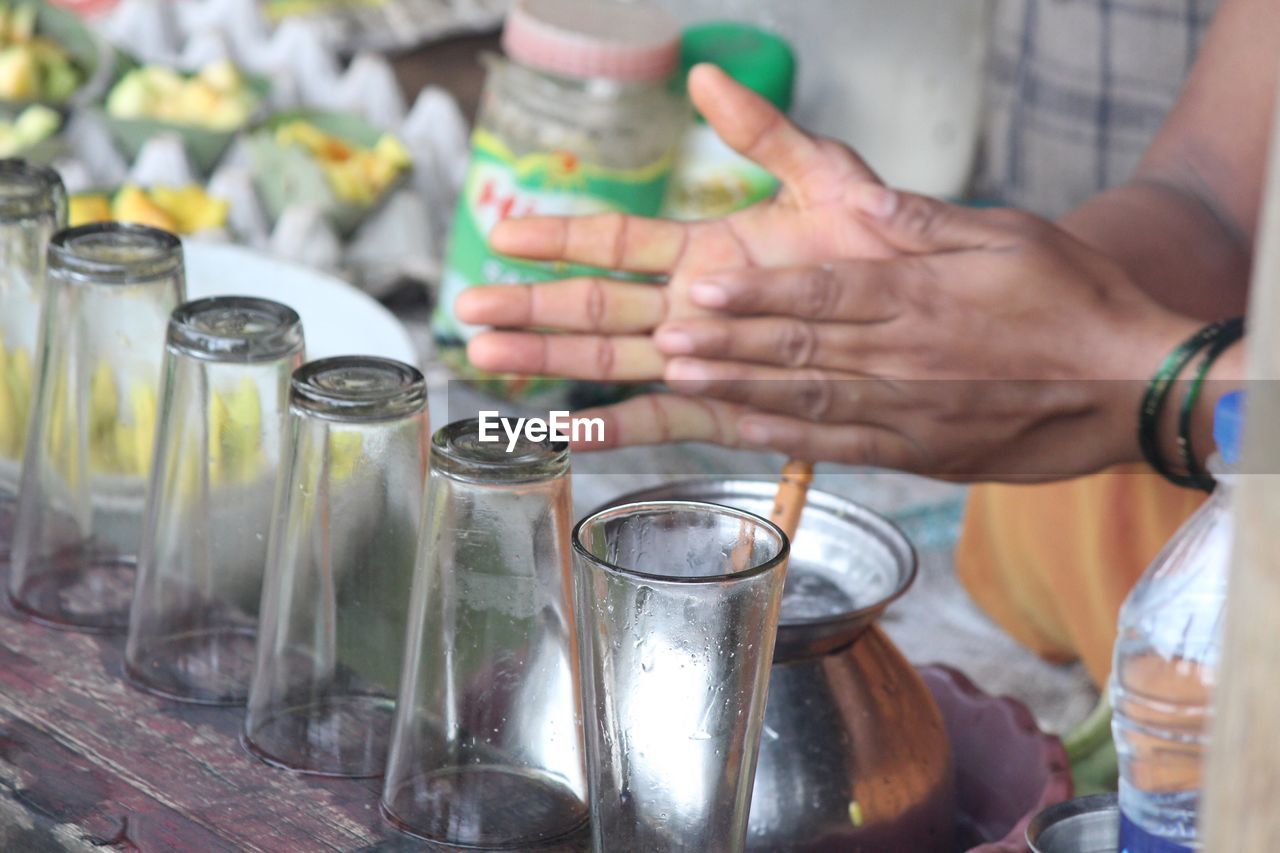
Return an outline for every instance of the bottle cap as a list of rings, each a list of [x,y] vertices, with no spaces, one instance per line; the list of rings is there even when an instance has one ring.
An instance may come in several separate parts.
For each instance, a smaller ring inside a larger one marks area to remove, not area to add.
[[[1238,462],[1241,448],[1241,434],[1244,420],[1243,409],[1245,395],[1243,391],[1235,391],[1223,396],[1216,405],[1214,417],[1214,437],[1219,455],[1226,464],[1234,466]]]
[[[681,44],[681,71],[686,75],[694,65],[705,62],[718,66],[737,82],[762,96],[784,113],[788,110],[792,101],[795,72],[795,56],[789,44],[772,32],[741,22],[712,22],[689,27],[684,31]]]
[[[662,8],[643,1],[624,3],[595,0],[517,0],[506,19],[502,39],[503,50],[513,60],[540,70],[575,78],[605,78],[618,81],[648,81],[665,79],[675,71],[679,60],[679,27]]]

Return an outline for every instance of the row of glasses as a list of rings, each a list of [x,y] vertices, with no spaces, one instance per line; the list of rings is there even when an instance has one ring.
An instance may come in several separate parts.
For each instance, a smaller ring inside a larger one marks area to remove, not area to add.
[[[34,355],[28,418],[12,417],[26,431],[20,483],[0,446],[0,549],[12,538],[8,596],[16,608],[42,623],[88,631],[127,630],[125,673],[135,686],[181,701],[245,705],[245,747],[270,764],[324,776],[385,776],[381,809],[392,825],[424,839],[470,847],[519,850],[573,836],[589,821],[595,850],[742,850],[787,550],[786,536],[762,519],[726,507],[678,502],[628,505],[593,514],[572,527],[568,448],[555,441],[482,442],[477,420],[450,423],[428,442],[425,384],[419,371],[395,361],[355,356],[305,363],[302,325],[293,309],[265,300],[229,296],[186,303],[181,243],[170,234],[141,226],[103,224],[57,232],[66,202],[55,174],[0,162],[0,250],[6,253],[0,393],[16,388],[13,351]],[[45,293],[38,286],[43,241],[49,240]],[[23,226],[6,231],[11,199]]]

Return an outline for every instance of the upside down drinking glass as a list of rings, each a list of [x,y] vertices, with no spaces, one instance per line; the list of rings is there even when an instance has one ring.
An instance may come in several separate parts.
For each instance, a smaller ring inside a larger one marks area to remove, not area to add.
[[[33,381],[32,367],[39,325],[40,302],[43,294],[46,248],[51,235],[63,225],[66,213],[66,195],[60,179],[53,170],[20,160],[0,159],[0,566],[8,563]]]
[[[399,678],[407,604],[417,542],[427,440],[426,391],[422,373],[406,364],[381,358],[350,356],[313,361],[296,370],[292,378],[285,454],[270,533],[255,665],[243,731],[245,746],[268,763],[314,774],[351,777],[380,775],[385,762]]]
[[[125,656],[126,674],[134,684],[174,699],[209,704],[243,703],[251,675],[269,527],[279,465],[290,378],[303,359],[303,332],[298,314],[284,305],[263,299],[229,296],[189,301],[174,311],[168,328],[154,468],[147,501]]]
[[[185,286],[181,242],[172,234],[144,226],[107,223],[82,226],[60,232],[50,241],[29,435],[25,449],[11,558],[9,596],[16,609],[56,627],[102,632],[123,629],[127,623],[145,494],[152,458],[164,341],[171,311],[184,300]]]
[[[625,504],[600,511],[580,521],[572,537],[582,668],[593,843],[595,851],[734,853],[743,850],[788,550],[786,535],[772,523],[742,511],[707,503],[668,501]]]
[[[433,438],[429,481],[396,726],[382,800],[383,811],[399,829],[445,844],[494,849],[527,849],[574,833],[587,819],[576,640],[571,606],[569,449],[564,442],[519,440],[513,447],[481,440],[477,420],[458,421],[438,431]]]

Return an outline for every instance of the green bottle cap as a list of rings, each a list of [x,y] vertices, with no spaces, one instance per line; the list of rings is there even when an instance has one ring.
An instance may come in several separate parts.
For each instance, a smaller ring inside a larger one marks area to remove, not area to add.
[[[718,21],[695,25],[684,30],[681,45],[681,69],[684,76],[694,65],[705,62],[717,65],[737,82],[759,94],[784,112],[790,108],[795,74],[795,56],[789,44],[772,32],[741,22]]]

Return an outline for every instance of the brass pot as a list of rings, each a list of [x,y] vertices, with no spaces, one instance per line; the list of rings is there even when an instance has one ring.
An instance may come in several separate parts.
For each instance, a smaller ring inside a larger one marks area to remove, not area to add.
[[[916,555],[904,535],[888,520],[845,498],[811,489],[792,548],[750,812],[748,850],[773,853],[877,853],[908,850],[914,853],[950,853],[954,850],[956,822],[955,775],[950,746],[941,713],[921,677],[873,621],[910,586],[916,574]],[[674,483],[626,495],[616,502],[675,499],[710,501],[769,516],[776,482],[743,480],[700,480]]]

